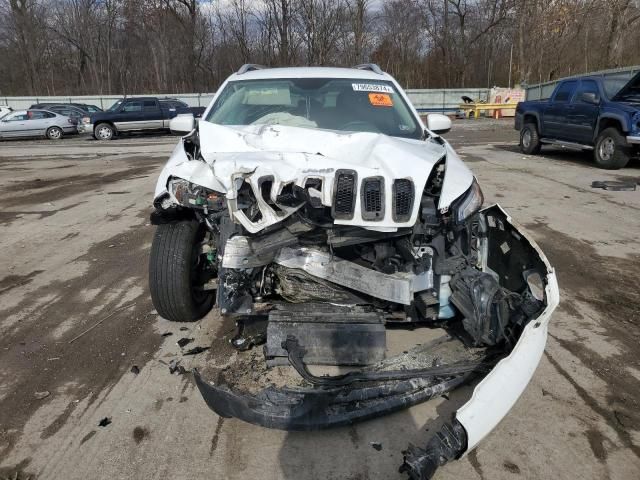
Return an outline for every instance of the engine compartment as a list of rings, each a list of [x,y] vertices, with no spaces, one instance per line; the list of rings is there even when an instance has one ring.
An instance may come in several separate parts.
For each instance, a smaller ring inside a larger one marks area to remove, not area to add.
[[[542,308],[542,298],[536,298],[528,286],[527,277],[536,273],[540,278],[542,270],[526,267],[526,261],[509,260],[513,265],[505,265],[503,256],[511,250],[502,221],[477,213],[482,201],[481,194],[475,210],[461,218],[459,210],[476,188],[475,184],[445,212],[437,208],[446,169],[444,158],[434,166],[425,186],[419,194],[417,219],[412,228],[377,229],[335,224],[335,220],[353,212],[353,200],[360,194],[364,204],[372,204],[380,210],[385,205],[364,180],[357,189],[355,172],[340,171],[335,174],[333,207],[327,207],[319,199],[322,189],[321,180],[306,181],[304,188],[294,184],[286,186],[272,199],[273,178],[258,178],[256,191],[247,180],[238,179],[232,201],[219,193],[178,178],[169,180],[167,199],[179,205],[168,208],[197,217],[202,222],[204,234],[200,247],[202,283],[217,281],[216,305],[222,315],[268,317],[269,309],[286,310],[288,305],[325,304],[375,313],[387,324],[423,323],[458,329],[468,343],[477,346],[513,345],[524,323]],[[281,213],[283,221],[253,233],[231,217],[231,204],[251,222],[259,222],[263,215],[259,195],[272,211]],[[413,184],[405,183],[403,191],[394,196],[394,215],[410,215],[414,197]],[[490,233],[503,243],[501,259],[494,262],[489,250]],[[294,212],[286,216],[281,208],[288,208]],[[525,268],[522,272],[506,271],[515,268]]]

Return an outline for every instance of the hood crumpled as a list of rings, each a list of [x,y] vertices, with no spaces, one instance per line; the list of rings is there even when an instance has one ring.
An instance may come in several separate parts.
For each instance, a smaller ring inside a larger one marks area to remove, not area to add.
[[[386,200],[391,199],[394,179],[411,179],[418,193],[422,190],[434,165],[447,154],[447,170],[443,192],[450,190],[448,204],[465,191],[471,183],[472,175],[449,147],[433,142],[398,138],[369,132],[342,132],[276,125],[264,125],[229,127],[202,121],[199,126],[201,154],[206,163],[189,161],[179,147],[161,175],[158,186],[164,192],[169,177],[178,177],[226,194],[232,215],[251,232],[256,232],[291,215],[298,208],[279,205],[277,213],[261,195],[260,182],[267,178],[273,181],[269,201],[274,202],[285,186],[291,183],[305,189],[309,180],[318,179],[322,182],[320,191],[311,192],[328,208],[333,204],[333,186],[336,170],[355,170],[359,182],[368,177],[383,177]],[[413,213],[406,222],[394,222],[390,207],[382,220],[366,221],[359,215],[360,195],[356,199],[355,213],[352,220],[335,220],[336,224],[354,225],[377,230],[390,230],[413,225],[417,218],[420,195],[415,195]],[[251,222],[234,204],[238,190],[244,181],[251,185],[262,214],[262,220]]]

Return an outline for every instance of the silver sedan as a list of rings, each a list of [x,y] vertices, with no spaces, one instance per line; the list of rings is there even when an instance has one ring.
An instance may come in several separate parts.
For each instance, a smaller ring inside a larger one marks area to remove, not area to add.
[[[53,140],[57,140],[63,138],[64,134],[77,133],[77,121],[68,117],[45,110],[24,110],[10,113],[0,119],[0,139],[24,137],[45,137]]]

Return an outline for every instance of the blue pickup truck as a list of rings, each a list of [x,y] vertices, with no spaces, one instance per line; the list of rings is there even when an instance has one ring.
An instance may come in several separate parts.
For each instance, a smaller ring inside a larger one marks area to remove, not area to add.
[[[191,113],[197,118],[201,117],[206,107],[190,107],[185,103],[179,100],[170,98],[142,97],[129,97],[117,101],[106,111],[92,113],[82,118],[78,126],[78,133],[83,134],[90,134],[99,140],[111,140],[117,135],[124,132],[159,131],[169,131],[169,123],[172,118],[180,114]]]
[[[543,144],[551,144],[574,149],[593,151],[595,163],[600,167],[606,169],[619,169],[624,167],[631,158],[640,154],[640,73],[630,80],[598,76],[588,76],[563,80],[557,86],[549,99],[520,102],[516,107],[515,127],[520,133],[520,149],[524,154],[538,154]]]

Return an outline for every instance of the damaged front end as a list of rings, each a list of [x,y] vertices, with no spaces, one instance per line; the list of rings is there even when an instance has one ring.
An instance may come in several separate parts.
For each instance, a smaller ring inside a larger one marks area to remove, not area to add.
[[[310,430],[349,424],[376,417],[440,396],[464,384],[479,380],[471,398],[424,448],[409,446],[402,469],[413,478],[429,478],[438,466],[469,451],[506,415],[531,378],[544,348],[549,317],[559,300],[555,274],[540,250],[498,205],[482,210],[483,197],[477,183],[445,142],[437,138],[426,142],[402,140],[366,133],[342,134],[285,127],[268,127],[235,129],[201,122],[200,129],[184,139],[160,177],[153,223],[197,222],[200,229],[194,244],[197,271],[194,289],[211,292],[220,315],[233,316],[240,328],[233,344],[239,351],[263,344],[265,369],[288,365],[297,376],[287,384],[237,388],[229,371],[210,382],[195,370],[194,379],[208,406],[218,414],[266,427],[287,430]],[[409,327],[423,325],[441,333],[435,339],[397,355],[388,355],[386,338],[390,326]],[[310,365],[349,366],[353,371],[333,376],[313,374]],[[204,135],[216,139],[215,148],[199,144]]]

